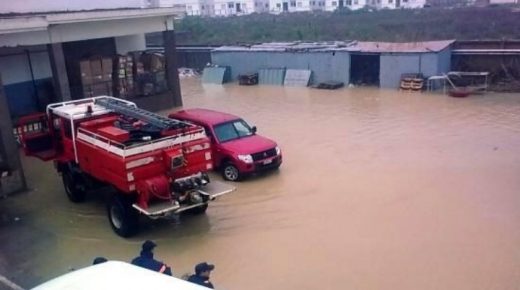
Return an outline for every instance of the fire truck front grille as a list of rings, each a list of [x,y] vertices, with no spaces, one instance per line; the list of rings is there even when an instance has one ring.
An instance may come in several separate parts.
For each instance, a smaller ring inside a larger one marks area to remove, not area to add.
[[[271,157],[276,156],[276,150],[277,149],[274,148],[264,151],[252,154],[251,155],[253,159],[253,161],[256,161]]]

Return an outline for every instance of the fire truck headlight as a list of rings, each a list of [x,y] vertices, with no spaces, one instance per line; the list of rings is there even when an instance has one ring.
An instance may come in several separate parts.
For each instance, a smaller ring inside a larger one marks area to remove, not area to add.
[[[237,156],[239,160],[243,161],[244,163],[249,164],[253,163],[253,160],[251,155],[239,155]]]

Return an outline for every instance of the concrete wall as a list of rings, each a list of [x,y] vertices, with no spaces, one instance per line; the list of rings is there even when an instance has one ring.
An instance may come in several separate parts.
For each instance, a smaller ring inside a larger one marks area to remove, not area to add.
[[[9,13],[14,12],[18,13],[37,12],[76,10],[108,9],[117,8],[126,8],[130,7],[137,8],[146,7],[148,2],[147,0],[90,0],[88,1],[74,0],[18,0],[12,1],[2,0],[2,5],[0,5],[0,13]]]
[[[143,34],[138,34],[134,35],[129,35],[125,36],[115,37],[115,42],[116,50],[118,54],[125,54],[132,51],[143,50],[147,49],[146,48],[146,44],[145,35]]]
[[[291,69],[308,69],[313,71],[312,80],[314,83],[332,80],[345,82],[347,84],[349,80],[350,56],[345,52],[338,52],[334,53],[330,52],[296,53],[282,52],[217,52],[213,51],[211,55],[213,64],[231,67],[231,72],[232,80],[236,80],[239,74],[251,72],[256,72],[262,68],[275,68],[283,67]]]

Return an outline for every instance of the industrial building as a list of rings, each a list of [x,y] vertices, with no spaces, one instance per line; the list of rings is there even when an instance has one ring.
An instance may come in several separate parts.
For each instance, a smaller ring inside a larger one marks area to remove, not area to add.
[[[357,41],[322,43],[270,43],[248,46],[226,46],[211,50],[212,65],[229,67],[231,80],[237,80],[239,75],[257,72],[263,69],[279,68],[311,71],[310,84],[331,81],[342,82],[346,84],[379,86],[383,88],[398,88],[402,74],[421,74],[425,77],[438,75],[450,71],[451,59],[451,46],[454,41],[447,40],[445,41],[437,41],[406,43],[362,42]]]
[[[140,72],[142,68],[134,64],[126,72],[125,79],[116,79],[124,67],[118,67],[118,59],[125,60],[133,55],[129,53],[146,50],[145,33],[162,32],[165,46],[162,71],[151,75],[162,79],[161,91],[155,89],[152,81],[146,80],[140,94],[128,94],[128,98],[142,106],[153,110],[182,105],[175,55],[175,36],[173,30],[173,18],[176,10],[172,8],[142,8],[142,1],[92,1],[80,7],[69,1],[30,1],[3,6],[0,11],[0,35],[0,196],[24,189],[25,184],[13,132],[13,122],[19,117],[43,110],[48,103],[81,98],[91,94],[102,94],[116,95],[127,92],[122,89],[134,88],[133,82],[141,81],[132,75]],[[125,86],[118,85],[116,81],[121,81]],[[60,11],[47,11],[53,8]],[[48,7],[41,3],[49,3]]]

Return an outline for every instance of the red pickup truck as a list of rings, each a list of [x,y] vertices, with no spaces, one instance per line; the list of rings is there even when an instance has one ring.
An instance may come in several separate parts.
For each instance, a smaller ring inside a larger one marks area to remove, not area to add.
[[[224,179],[232,181],[238,181],[247,175],[268,170],[273,170],[278,169],[282,162],[282,155],[277,143],[265,137],[256,134],[256,127],[252,127],[239,117],[226,113],[205,109],[188,109],[169,114],[169,117],[179,120],[191,122],[204,127],[206,133],[212,142],[214,168],[219,169]]]

